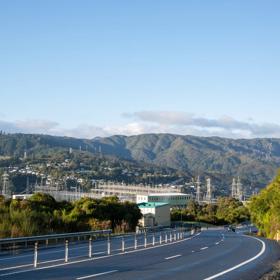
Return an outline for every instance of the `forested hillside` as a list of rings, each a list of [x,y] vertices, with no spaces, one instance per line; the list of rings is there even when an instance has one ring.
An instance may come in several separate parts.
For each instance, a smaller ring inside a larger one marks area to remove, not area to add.
[[[104,138],[97,138],[90,140],[65,137],[59,137],[43,135],[5,134],[0,134],[0,154],[2,161],[14,159],[18,157],[23,157],[24,152],[33,157],[55,151],[68,151],[69,149],[85,151],[92,154],[99,155],[107,155],[115,157],[120,160],[124,159],[140,163],[147,163],[163,167],[168,167],[185,173],[191,176],[195,176],[199,175],[210,176],[222,185],[229,185],[233,176],[240,176],[244,184],[248,186],[259,187],[263,187],[269,183],[275,175],[277,170],[280,166],[280,139],[244,139],[238,140],[215,137],[204,137],[186,136],[166,134],[149,134],[134,136],[115,136]]]

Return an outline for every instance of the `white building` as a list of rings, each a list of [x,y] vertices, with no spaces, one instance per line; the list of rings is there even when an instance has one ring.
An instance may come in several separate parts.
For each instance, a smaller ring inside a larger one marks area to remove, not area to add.
[[[12,195],[12,199],[25,200],[30,198],[30,196],[31,198],[33,194],[15,194],[17,195]]]
[[[178,193],[151,193],[153,194],[143,195],[137,195],[136,199],[136,203],[148,202],[165,203],[169,204],[171,208],[184,208],[192,198],[192,195],[188,194]]]
[[[170,214],[170,205],[166,203],[157,203],[153,202],[151,203],[143,202],[138,204],[138,206],[143,216],[139,221],[140,226],[144,227],[163,226],[170,226],[171,221]]]

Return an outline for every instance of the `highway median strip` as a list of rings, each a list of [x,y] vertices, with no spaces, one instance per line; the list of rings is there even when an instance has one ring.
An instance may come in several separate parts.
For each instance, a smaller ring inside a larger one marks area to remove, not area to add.
[[[10,272],[8,273],[0,274],[1,277],[6,276],[20,274],[29,272],[34,271],[38,271],[48,269],[75,264],[80,263],[93,261],[95,260],[108,258],[123,255],[123,253],[118,253],[116,254],[103,256],[94,258],[86,259],[64,263],[49,266],[39,267],[35,269],[29,269],[17,271]],[[143,248],[131,251],[127,251],[126,254],[132,254],[143,251],[150,250],[162,247],[174,245],[185,241],[190,240],[200,235],[202,233],[198,233],[188,238],[185,238],[181,240],[177,240],[177,241],[171,243],[161,244],[156,246],[145,248]]]

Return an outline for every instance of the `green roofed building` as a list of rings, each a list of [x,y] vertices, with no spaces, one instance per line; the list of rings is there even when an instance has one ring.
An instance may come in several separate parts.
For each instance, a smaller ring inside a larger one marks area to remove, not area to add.
[[[189,202],[192,198],[192,195],[188,194],[178,193],[149,193],[151,194],[141,195],[137,195],[136,198],[136,202],[139,203],[146,202],[150,203],[152,202],[163,203],[167,203],[169,204],[171,208],[185,208]]]
[[[143,202],[138,204],[138,206],[143,216],[143,217],[139,222],[140,226],[146,227],[161,226],[170,226],[170,206],[168,203],[150,202]]]

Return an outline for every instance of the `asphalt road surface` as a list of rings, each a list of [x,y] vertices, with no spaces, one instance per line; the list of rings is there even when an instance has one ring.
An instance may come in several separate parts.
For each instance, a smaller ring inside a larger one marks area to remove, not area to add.
[[[134,236],[128,236],[125,240],[126,252],[121,252],[121,238],[112,239],[112,250],[111,255],[107,255],[107,240],[97,242],[93,246],[93,258],[88,258],[88,243],[69,246],[69,262],[64,264],[64,247],[58,248],[39,250],[39,263],[36,269],[32,267],[33,256],[32,252],[26,253],[16,256],[0,256],[0,280],[6,280],[10,279],[33,280],[40,279],[44,280],[67,279],[78,280],[89,279],[124,280],[128,279],[139,280],[167,279],[178,280],[192,280],[201,279],[205,280],[216,279],[237,279],[252,280],[257,279],[271,269],[272,265],[280,256],[279,245],[273,241],[251,237],[242,234],[224,230],[206,230],[191,236],[187,236],[183,239],[165,243],[165,233],[162,234],[162,244],[159,244],[159,235],[155,235],[155,246],[153,246],[153,235],[148,236],[148,246],[144,248],[143,236],[138,236],[138,249],[134,250]]]

